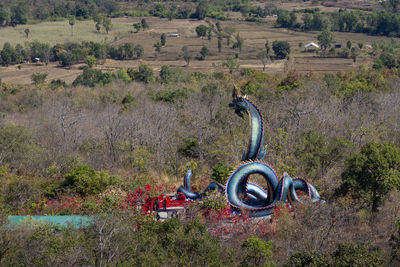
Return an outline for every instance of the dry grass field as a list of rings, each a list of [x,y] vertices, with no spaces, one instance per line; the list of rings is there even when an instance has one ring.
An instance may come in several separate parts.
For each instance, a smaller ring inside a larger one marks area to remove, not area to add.
[[[198,38],[194,29],[201,24],[208,24],[204,21],[192,20],[170,20],[151,17],[146,18],[151,29],[132,34],[132,24],[138,22],[141,18],[124,17],[113,19],[114,27],[108,35],[103,32],[97,34],[93,21],[77,21],[74,30],[74,37],[71,36],[71,29],[67,21],[49,22],[13,27],[0,28],[0,47],[7,41],[13,44],[36,40],[53,44],[72,41],[76,42],[85,41],[105,41],[115,46],[127,42],[144,45],[145,53],[143,59],[122,61],[107,60],[104,65],[99,65],[98,68],[112,71],[122,67],[135,67],[143,63],[150,65],[157,72],[163,64],[173,67],[185,68],[190,71],[223,71],[222,62],[228,57],[233,57],[238,51],[226,46],[226,40],[223,41],[222,53],[218,53],[217,44],[217,38],[214,37],[210,40]],[[220,21],[223,28],[229,26],[234,27],[241,37],[245,39],[242,51],[239,58],[240,66],[249,68],[262,69],[262,64],[257,58],[257,54],[264,49],[265,40],[269,40],[270,44],[275,40],[281,40],[288,41],[292,47],[291,59],[288,65],[287,60],[270,62],[267,66],[267,73],[278,73],[288,69],[293,69],[299,72],[328,72],[345,71],[356,69],[362,64],[371,65],[372,60],[365,49],[355,64],[351,59],[329,58],[321,58],[312,52],[305,52],[303,47],[299,47],[299,43],[303,45],[310,42],[317,42],[318,32],[297,32],[280,28],[275,28],[273,20],[263,23],[251,23],[240,20]],[[40,72],[48,73],[47,82],[56,79],[61,79],[71,83],[82,71],[83,64],[74,66],[70,69],[58,67],[57,63],[52,63],[47,66],[38,64],[25,63],[20,71],[16,66],[0,67],[0,77],[3,81],[26,84],[31,83],[30,74]],[[362,42],[366,45],[376,41],[389,41],[389,38],[350,33],[334,33],[335,42],[345,44],[349,39],[355,43]],[[160,40],[161,33],[179,33],[179,38],[169,37],[160,54],[156,53],[153,45]],[[193,56],[189,66],[185,67],[181,50],[184,45],[188,46]],[[203,62],[196,59],[203,45],[207,46],[210,51],[210,55]],[[28,40],[23,33],[24,28],[30,28],[30,36]]]

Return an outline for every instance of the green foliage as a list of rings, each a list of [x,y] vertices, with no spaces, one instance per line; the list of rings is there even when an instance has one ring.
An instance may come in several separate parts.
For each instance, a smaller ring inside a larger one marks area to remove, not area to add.
[[[146,147],[141,147],[137,149],[135,149],[132,153],[132,160],[131,165],[133,168],[137,168],[141,171],[145,172],[149,170],[150,165],[153,155],[153,153]]]
[[[189,50],[188,46],[183,46],[181,50],[182,50],[183,54],[183,57],[186,63],[186,66],[189,66],[190,60],[192,59],[192,55],[190,51]]]
[[[333,252],[332,257],[334,266],[353,267],[358,267],[367,266],[376,267],[383,266],[384,262],[379,252],[375,251],[370,251],[368,247],[350,243],[348,244],[340,244],[337,249]]]
[[[250,80],[243,86],[242,86],[240,90],[242,94],[247,95],[254,95],[260,91],[261,89],[261,84],[258,83],[252,80]]]
[[[183,156],[191,158],[198,158],[199,154],[200,146],[199,148],[199,143],[197,138],[193,137],[194,138],[183,138],[183,142],[179,145],[178,149],[178,153],[182,155]]]
[[[200,59],[203,60],[209,55],[209,51],[207,47],[208,46],[203,45],[201,50],[200,53],[201,56]]]
[[[145,19],[143,18],[140,23],[141,23],[141,26],[143,30],[149,29],[149,26]]]
[[[0,206],[4,205],[11,211],[25,207],[30,203],[36,201],[40,198],[42,193],[39,182],[38,177],[31,177],[21,176],[10,173],[8,169],[8,165],[0,167],[0,181],[2,185],[0,192]]]
[[[394,57],[393,59],[393,55],[387,52],[385,52],[380,55],[379,59],[383,66],[390,69],[395,68],[397,66]]]
[[[313,130],[309,130],[302,133],[301,136],[296,145],[295,156],[302,163],[299,165],[303,166],[307,176],[315,178],[318,176],[324,176],[328,171],[331,168],[342,159],[347,151],[351,146],[350,141],[340,138],[333,138],[328,141],[326,137]]]
[[[288,267],[301,267],[305,266],[310,267],[326,267],[331,266],[327,258],[322,255],[318,253],[313,253],[298,251],[290,257],[288,261],[285,266]]]
[[[275,54],[278,59],[284,59],[289,55],[291,50],[290,45],[287,41],[274,41],[272,45],[272,49],[273,49]]]
[[[159,53],[161,52],[162,45],[161,42],[158,42],[154,44],[153,47],[154,47],[156,52]]]
[[[365,266],[384,266],[384,261],[381,256],[380,252],[371,250],[368,246],[364,246],[352,243],[342,243],[344,244],[339,244],[335,251],[330,254],[329,257],[321,253],[315,252],[297,252],[291,256],[286,264],[287,267],[293,267],[308,266],[312,267],[323,266],[337,266],[350,267],[354,266],[358,267]]]
[[[166,89],[155,92],[150,92],[149,95],[154,101],[162,101],[171,103],[175,103],[183,99],[187,98],[188,94],[188,90],[185,88],[179,88],[175,89],[171,88]]]
[[[279,10],[278,15],[276,22],[276,24],[280,27],[290,27],[295,26],[291,23],[293,23],[293,20],[291,19],[289,11],[285,10]]]
[[[137,57],[135,58],[139,58],[143,57],[144,53],[144,49],[142,45],[139,44],[135,46],[134,49],[134,55]]]
[[[131,70],[128,69],[128,72],[132,80],[139,81],[146,83],[149,83],[154,81],[154,75],[153,71],[151,67],[145,64],[141,64],[138,69],[137,71]]]
[[[110,18],[104,17],[106,18],[103,18],[102,24],[105,29],[107,34],[108,34],[111,29],[112,29],[113,25]]]
[[[117,73],[117,77],[118,79],[123,81],[127,83],[131,81],[131,77],[128,74],[125,68],[119,68]]]
[[[164,33],[162,33],[160,39],[161,45],[164,46],[165,46],[166,42],[166,34]]]
[[[120,184],[121,180],[118,176],[114,175],[110,175],[105,171],[97,171],[87,166],[83,165],[79,165],[66,174],[65,179],[63,183],[63,187],[69,188],[73,192],[78,194],[82,196],[93,195],[100,193],[107,189],[108,186]]]
[[[46,73],[33,73],[31,76],[32,83],[36,85],[41,84],[43,84],[44,83],[46,78],[48,74]]]
[[[283,91],[289,91],[296,88],[300,86],[301,82],[297,73],[293,71],[289,71],[286,77],[280,82],[278,86],[278,90],[282,92]]]
[[[226,165],[225,164],[220,162],[221,163],[217,163],[213,168],[213,172],[211,178],[218,182],[218,183],[225,184],[229,175],[233,169],[233,167]]]
[[[325,50],[330,47],[333,41],[333,36],[332,32],[328,30],[324,30],[317,36],[318,42],[323,50]]]
[[[29,28],[26,28],[24,31],[24,32],[26,36],[27,39],[29,36],[30,31]]]
[[[240,266],[246,267],[255,266],[260,266],[271,267],[276,265],[272,260],[273,250],[272,242],[270,241],[266,242],[254,236],[252,236],[243,241],[241,247],[243,250],[244,255],[240,264]]]
[[[93,56],[86,56],[85,61],[85,63],[89,66],[87,67],[92,68],[95,64],[96,66],[96,58]]]
[[[17,166],[21,164],[26,165],[31,161],[35,159],[35,154],[39,152],[39,149],[35,142],[33,138],[33,133],[27,128],[23,126],[16,125],[12,123],[4,123],[0,128],[0,163],[3,164],[8,163],[12,166]]]
[[[234,58],[232,57],[228,57],[222,64],[223,66],[228,68],[229,69],[229,73],[231,74],[238,69],[240,65],[238,61]]]
[[[164,83],[175,83],[188,80],[188,75],[185,75],[181,69],[177,68],[172,68],[165,65],[164,64],[161,68],[159,76],[159,82]]]
[[[204,198],[201,203],[201,208],[206,210],[221,211],[226,208],[226,201],[225,196],[220,194],[219,192],[214,190],[215,191],[209,192],[207,192],[207,198]]]
[[[208,27],[204,25],[201,25],[197,26],[195,30],[196,30],[197,35],[200,37],[205,37],[207,35]]]
[[[382,204],[387,193],[393,190],[400,190],[400,150],[396,145],[389,143],[378,144],[370,142],[364,145],[361,149],[360,153],[349,156],[346,160],[345,165],[345,169],[342,174],[342,183],[339,192],[344,194],[349,193],[355,199],[360,199],[367,205],[371,207],[372,211],[377,211],[378,207]]]
[[[235,48],[233,49],[238,48],[240,53],[242,50],[243,45],[244,41],[244,38],[240,37],[240,36],[238,33],[236,36],[236,41],[233,46],[232,48]]]
[[[54,90],[58,88],[63,87],[65,88],[67,86],[66,82],[60,79],[56,79],[58,80],[52,80],[50,83],[50,87]]]
[[[72,84],[74,86],[82,85],[85,86],[93,87],[97,85],[103,85],[111,82],[115,79],[115,75],[109,72],[107,72],[103,73],[100,69],[85,68],[82,74],[78,76],[77,77]]]

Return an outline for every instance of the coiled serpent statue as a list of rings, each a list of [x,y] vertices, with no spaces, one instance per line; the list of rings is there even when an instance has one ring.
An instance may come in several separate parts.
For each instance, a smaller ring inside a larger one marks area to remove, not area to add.
[[[305,202],[298,197],[296,190],[306,193],[310,201],[315,202],[320,201],[320,196],[317,190],[310,184],[301,178],[292,179],[286,172],[279,181],[275,170],[267,163],[262,161],[267,151],[263,146],[263,118],[258,108],[248,99],[239,95],[236,88],[232,92],[233,101],[228,105],[234,110],[236,114],[242,118],[245,112],[249,115],[250,129],[250,136],[247,151],[243,152],[242,162],[230,175],[225,186],[219,184],[215,182],[209,184],[202,194],[191,191],[190,180],[192,174],[189,167],[184,179],[184,185],[178,188],[178,192],[183,193],[188,199],[193,200],[201,199],[206,196],[208,191],[216,189],[222,193],[225,192],[226,197],[233,210],[239,212],[244,209],[248,211],[251,217],[262,217],[271,215],[274,207],[278,201]],[[256,184],[249,182],[249,177],[254,174],[259,174],[266,180],[267,184],[266,190]]]

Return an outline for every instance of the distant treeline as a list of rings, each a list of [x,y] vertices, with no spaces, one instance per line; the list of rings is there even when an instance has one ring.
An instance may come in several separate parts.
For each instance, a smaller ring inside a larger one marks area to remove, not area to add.
[[[74,64],[85,62],[86,56],[93,56],[98,62],[107,58],[119,60],[136,59],[142,57],[144,54],[144,49],[142,45],[134,45],[130,43],[121,44],[120,46],[116,47],[101,43],[91,42],[57,44],[52,47],[47,43],[42,43],[38,41],[33,41],[35,42],[26,43],[25,46],[18,44],[14,47],[9,43],[5,43],[0,53],[0,65],[5,66],[19,64],[25,62],[40,61],[47,64],[50,62],[59,61],[61,66],[68,67]]]
[[[392,13],[387,11],[375,12],[350,11],[340,10],[336,12],[325,14],[321,13],[318,9],[301,10],[302,15],[301,19],[302,23],[298,21],[298,17],[299,11],[295,11],[279,10],[276,25],[280,27],[299,29],[304,31],[313,30],[321,30],[329,28],[333,31],[345,32],[364,33],[374,35],[380,35],[392,37],[400,37],[400,13]]]
[[[101,13],[109,15],[120,10],[119,5],[116,0],[80,0],[70,1],[54,0],[50,1],[44,0],[39,0],[35,1],[31,0],[16,1],[4,0],[0,0],[0,26],[14,26],[18,24],[27,24],[28,19],[45,20],[61,18],[65,18],[69,16],[74,16],[80,19],[86,19],[99,13]]]

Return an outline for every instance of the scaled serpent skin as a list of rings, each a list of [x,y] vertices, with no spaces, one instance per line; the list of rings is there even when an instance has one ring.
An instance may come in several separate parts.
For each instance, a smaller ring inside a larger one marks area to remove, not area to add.
[[[282,179],[278,180],[278,176],[275,171],[268,163],[261,161],[266,154],[266,150],[263,146],[263,119],[259,110],[252,102],[245,97],[240,96],[235,88],[232,93],[233,100],[229,107],[233,108],[238,116],[243,117],[244,111],[249,115],[250,129],[250,135],[248,149],[243,153],[242,160],[243,162],[230,174],[225,187],[213,181],[201,194],[190,191],[190,182],[191,172],[189,168],[184,179],[184,186],[179,187],[178,192],[182,192],[188,199],[195,200],[205,197],[207,191],[217,189],[221,192],[225,191],[226,198],[232,209],[238,212],[243,209],[249,212],[251,217],[262,217],[271,215],[274,207],[278,201],[305,202],[296,195],[296,189],[305,193],[312,202],[320,201],[320,197],[318,191],[310,184],[301,178],[292,179],[287,173],[284,173]],[[256,184],[248,182],[249,177],[253,174],[259,174],[264,177],[268,185],[266,190]]]

